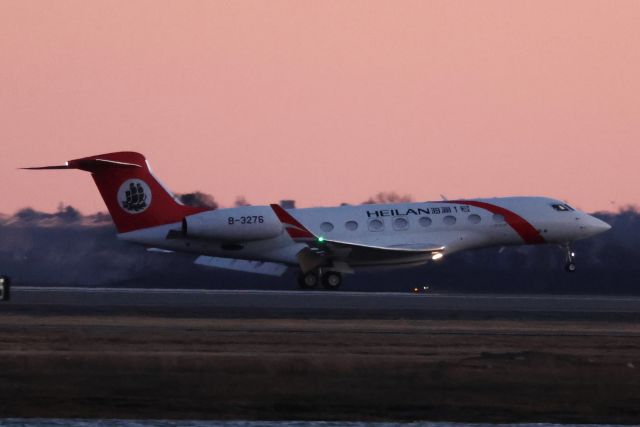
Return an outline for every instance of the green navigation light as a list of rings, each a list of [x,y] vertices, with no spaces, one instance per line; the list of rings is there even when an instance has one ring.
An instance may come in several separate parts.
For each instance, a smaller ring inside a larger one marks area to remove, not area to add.
[[[318,242],[322,243],[325,240],[324,237],[318,237]]]

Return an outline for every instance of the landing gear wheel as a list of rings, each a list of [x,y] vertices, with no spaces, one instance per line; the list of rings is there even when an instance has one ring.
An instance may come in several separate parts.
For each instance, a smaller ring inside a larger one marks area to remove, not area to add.
[[[571,273],[576,271],[577,267],[575,261],[575,254],[572,250],[570,246],[568,244],[565,246],[566,252],[565,267],[565,271]]]
[[[328,290],[337,290],[340,286],[342,282],[342,275],[337,272],[327,272],[322,275],[321,283],[323,287]]]
[[[313,289],[317,287],[319,280],[319,275],[315,272],[309,272],[307,273],[301,273],[298,277],[298,283],[301,289]]]

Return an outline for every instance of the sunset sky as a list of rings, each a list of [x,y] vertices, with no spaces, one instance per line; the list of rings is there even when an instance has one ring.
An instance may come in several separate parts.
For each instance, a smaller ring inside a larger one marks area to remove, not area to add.
[[[422,200],[519,195],[544,195],[561,198],[587,210],[615,210],[627,204],[640,204],[640,1],[170,1],[0,1],[0,212],[9,213],[26,206],[52,212],[61,201],[88,213],[105,209],[89,175],[75,171],[27,172],[17,167],[57,164],[70,159],[119,150],[140,151],[146,155],[160,179],[175,192],[205,191],[224,205],[231,205],[239,194],[255,205],[292,197],[300,207],[360,202],[380,191],[395,191]]]

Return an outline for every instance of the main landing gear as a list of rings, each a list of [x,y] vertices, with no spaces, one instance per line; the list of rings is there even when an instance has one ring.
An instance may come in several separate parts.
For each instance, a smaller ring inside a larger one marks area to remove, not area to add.
[[[298,283],[301,289],[309,290],[314,289],[318,286],[319,282],[325,290],[338,290],[342,282],[342,274],[334,271],[323,271],[321,269],[305,273],[300,273],[298,279]]]
[[[565,271],[570,272],[575,272],[577,267],[575,261],[575,252],[573,252],[569,244],[568,244],[564,246],[566,252],[565,263]]]

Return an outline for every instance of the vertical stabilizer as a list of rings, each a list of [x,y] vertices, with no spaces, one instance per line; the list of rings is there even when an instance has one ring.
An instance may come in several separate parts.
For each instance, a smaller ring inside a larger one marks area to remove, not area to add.
[[[90,172],[119,232],[121,233],[170,223],[179,222],[186,216],[201,212],[208,209],[185,206],[178,202],[175,198],[152,174],[144,156],[135,152],[116,152],[71,160],[63,166],[50,166],[30,169],[77,169]]]

